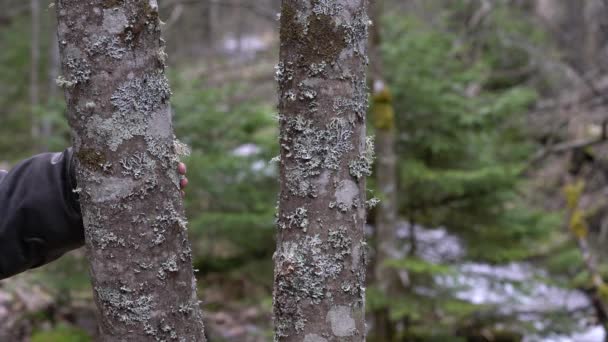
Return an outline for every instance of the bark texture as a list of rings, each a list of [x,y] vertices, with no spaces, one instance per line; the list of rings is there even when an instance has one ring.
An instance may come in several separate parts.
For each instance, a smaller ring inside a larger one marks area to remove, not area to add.
[[[321,342],[336,341],[365,341],[364,299],[365,289],[365,255],[364,226],[366,217],[365,178],[371,171],[372,147],[365,137],[365,118],[367,107],[366,66],[367,27],[369,23],[366,0],[284,0],[282,4],[280,36],[280,62],[277,68],[277,79],[279,83],[280,141],[281,146],[280,167],[281,190],[279,196],[277,251],[275,257],[274,307],[275,329],[275,341]]]
[[[381,291],[390,298],[396,296],[402,287],[397,271],[385,266],[386,260],[400,258],[396,244],[396,237],[395,230],[397,223],[397,158],[395,148],[395,114],[392,96],[385,79],[381,50],[382,37],[381,32],[381,22],[383,10],[383,0],[374,0],[370,6],[370,11],[373,22],[370,35],[371,81],[373,87],[371,114],[376,140],[375,148],[376,154],[376,172],[375,177],[380,200],[376,213],[375,227],[376,235],[376,243],[374,263],[374,272],[375,282]],[[392,341],[394,337],[394,324],[390,321],[388,308],[383,308],[374,312],[375,323],[374,328],[375,341]]]
[[[196,285],[191,262],[191,250],[188,240],[177,171],[179,145],[175,142],[172,127],[169,100],[171,94],[168,82],[164,74],[166,56],[163,48],[156,0],[61,0],[57,2],[58,29],[63,75],[57,80],[65,89],[77,163],[77,179],[85,228],[86,243],[95,298],[100,314],[101,341],[204,341],[202,315],[196,295]]]
[[[598,259],[591,247],[589,241],[589,229],[585,213],[581,207],[580,201],[586,186],[586,182],[580,179],[575,182],[568,184],[563,188],[567,206],[567,225],[578,246],[584,265],[591,279],[592,288],[589,292],[589,296],[594,308],[598,322],[606,329],[608,329],[608,306],[606,302],[608,291],[608,287],[603,278],[598,263]],[[604,336],[604,341],[608,341],[608,334]]]
[[[376,237],[378,242],[375,272],[376,280],[383,291],[388,292],[389,288],[396,286],[389,284],[391,280],[395,281],[394,273],[381,265],[386,259],[398,258],[395,235],[395,229],[397,221],[397,158],[395,150],[395,115],[392,96],[389,88],[384,78],[384,71],[380,49],[381,41],[380,21],[382,10],[382,1],[376,0],[372,8],[374,23],[372,30],[370,49],[371,53],[371,78],[373,86],[371,114],[376,137],[375,149],[377,161],[375,177],[378,189],[378,194],[381,200],[377,208],[376,223]]]
[[[30,66],[30,85],[29,89],[31,126],[31,136],[35,142],[39,137],[40,130],[36,112],[39,106],[39,79],[40,57],[40,4],[39,0],[30,0],[31,26]]]

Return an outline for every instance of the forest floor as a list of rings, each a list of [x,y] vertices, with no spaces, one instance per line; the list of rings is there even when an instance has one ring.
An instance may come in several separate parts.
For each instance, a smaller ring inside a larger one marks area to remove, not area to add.
[[[0,282],[0,341],[28,342],[33,341],[46,341],[47,336],[61,330],[64,338],[73,338],[80,335],[87,336],[76,341],[93,341],[97,330],[95,305],[90,294],[83,291],[79,293],[70,293],[69,298],[54,295],[43,286],[32,280],[28,274]],[[199,284],[206,284],[204,296],[199,295],[204,301],[206,330],[210,341],[233,342],[263,342],[271,340],[271,300],[270,293],[258,298],[251,297],[246,300],[235,299],[234,296],[241,297],[242,291],[248,289],[255,293],[263,293],[263,289],[251,289],[251,285],[244,280],[238,281],[222,278],[215,275],[207,279],[199,279]]]

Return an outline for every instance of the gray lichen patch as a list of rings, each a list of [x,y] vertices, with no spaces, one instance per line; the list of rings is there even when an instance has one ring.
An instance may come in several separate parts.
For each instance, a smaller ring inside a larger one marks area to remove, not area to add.
[[[348,282],[344,282],[340,286],[343,292],[349,294],[353,295],[357,295],[358,292],[359,294],[359,290],[358,286]]]
[[[179,268],[177,262],[177,257],[174,255],[167,260],[161,264],[157,274],[157,276],[160,280],[164,280],[167,278],[167,274],[170,273],[175,273],[179,271]]]
[[[349,168],[350,174],[358,180],[364,177],[372,175],[372,171],[373,163],[375,158],[374,151],[374,142],[373,137],[368,137],[366,140],[366,147],[365,152],[356,159],[351,161],[349,164]]]
[[[328,278],[337,276],[341,270],[341,265],[338,265],[337,261],[329,260],[327,256],[322,253],[323,241],[316,235],[311,237],[307,237],[299,243],[295,242],[289,242],[284,244],[277,253],[279,257],[279,268],[284,265],[287,272],[295,272],[296,277],[290,277],[287,283],[279,282],[279,288],[288,289],[297,293],[294,299],[298,300],[307,299],[317,302],[324,298],[325,292],[325,283]]]
[[[147,145],[147,152],[149,153],[161,162],[162,167],[165,168],[167,172],[171,171],[173,176],[177,177],[177,173],[174,167],[176,167],[179,160],[178,148],[174,141],[166,141],[166,139],[160,139],[152,135],[146,134],[144,137],[146,141]],[[172,170],[167,170],[170,168]]]
[[[351,270],[355,277],[352,284],[349,284],[350,288],[350,294],[358,298],[355,303],[360,309],[364,306],[366,289],[365,286],[365,276],[367,261],[367,243],[364,241],[360,241],[353,244],[351,256]]]
[[[122,175],[129,176],[136,180],[140,179],[147,173],[152,173],[156,165],[154,160],[150,158],[146,152],[139,152],[124,158],[119,162],[122,167]]]
[[[112,288],[96,287],[95,289],[98,298],[108,313],[112,315],[120,321],[128,325],[146,322],[152,317],[152,314],[155,309],[155,304],[153,298],[148,295],[142,295],[140,296],[133,292],[129,292],[118,290]]]
[[[61,75],[57,77],[55,81],[58,87],[59,86],[61,88],[70,88],[76,85],[76,82],[71,81],[65,78],[65,77]]]
[[[292,194],[302,197],[315,196],[316,190],[313,178],[320,175],[323,169],[338,170],[342,159],[345,154],[353,149],[351,138],[353,132],[348,122],[339,118],[333,119],[324,129],[316,128],[311,121],[299,116],[285,122],[282,138],[284,142],[282,146],[287,149],[286,158],[291,158],[295,161],[295,165],[289,167],[286,174],[287,186]]]
[[[300,93],[300,98],[298,98],[302,101],[312,101],[316,98],[318,94],[315,90],[309,88],[307,89],[303,89]]]
[[[158,246],[162,244],[166,241],[166,235],[172,228],[179,227],[184,230],[186,229],[187,223],[184,217],[177,212],[172,206],[167,207],[169,208],[164,209],[162,213],[156,216],[151,226],[152,230],[152,237],[153,235],[151,246]]]
[[[171,95],[169,83],[164,74],[150,74],[140,78],[135,78],[130,80],[118,87],[118,88],[111,97],[111,102],[119,114],[146,113],[150,113],[158,109],[168,101]]]
[[[135,136],[149,136],[148,140],[165,138],[171,134],[171,129],[166,108],[161,109],[167,102],[171,94],[167,80],[163,75],[153,74],[140,78],[132,79],[119,86],[111,98],[111,103],[115,107],[115,111],[110,118],[103,118],[97,115],[91,117],[87,125],[89,138],[96,139],[101,143],[107,143],[112,151],[116,151],[118,147],[123,141],[128,140]]]
[[[309,66],[308,76],[312,77],[322,75],[324,75],[326,69],[328,65],[325,61],[322,61],[318,63],[311,63]]]
[[[366,52],[367,42],[368,40],[369,28],[371,21],[367,14],[367,11],[364,9],[360,9],[354,16],[352,23],[343,26],[345,30],[346,34],[346,41],[347,45],[354,47],[354,52],[358,55],[365,60],[365,64],[369,63],[368,62]]]
[[[280,61],[275,68],[275,79],[279,84],[283,84],[286,82],[292,81],[294,77],[294,73],[293,64],[292,62],[285,63],[281,62]]]
[[[175,170],[168,168],[167,167],[166,174],[169,178],[176,189],[181,189],[180,184],[180,182],[182,178],[182,176],[178,174]]]
[[[122,115],[114,115],[106,120],[98,115],[94,115],[89,119],[87,124],[88,130],[87,134],[88,138],[97,140],[100,144],[107,144],[111,151],[116,151],[123,142],[139,135],[140,136],[145,134],[147,126],[145,116],[140,113],[135,113],[127,117]]]
[[[190,147],[186,144],[174,138],[173,142],[175,153],[178,157],[185,157],[190,156],[192,152]]]
[[[355,321],[352,317],[352,311],[350,307],[346,306],[335,306],[327,313],[326,321],[330,324],[333,334],[338,337],[344,337],[353,336],[356,330],[356,325]]]
[[[163,69],[167,67],[167,61],[169,57],[165,50],[164,45],[157,50],[157,54],[156,54],[159,65],[161,69]]]
[[[114,233],[100,227],[91,232],[90,236],[92,241],[96,246],[102,250],[108,247],[127,247],[124,239],[119,237]]]
[[[105,36],[95,36],[87,45],[86,51],[89,56],[93,57],[97,55],[102,55],[110,57],[116,60],[121,60],[128,50],[124,47],[119,38],[115,37]]]
[[[372,173],[372,163],[365,159],[365,157],[361,157],[355,160],[354,160],[349,163],[349,168],[350,174],[358,180],[364,177],[370,176]]]
[[[65,65],[67,70],[67,74],[65,77],[66,82],[71,83],[71,86],[85,83],[90,80],[92,72],[89,63],[85,59],[73,57],[68,57]]]
[[[287,319],[277,322],[277,334],[286,334],[288,330],[302,331],[305,324],[298,308],[302,302],[318,304],[324,299],[330,296],[331,290],[328,286],[328,282],[339,277],[344,268],[343,260],[331,253],[332,247],[321,239],[318,235],[305,237],[297,242],[287,242],[280,246],[275,257],[276,268],[275,273],[275,303],[279,310],[283,311],[282,317]],[[346,243],[336,241],[336,245],[341,249]]]
[[[107,220],[107,216],[101,214],[100,210],[89,212],[85,210],[83,213],[83,222],[85,227],[85,231],[91,244],[100,250],[103,250],[109,247],[115,248],[120,247],[126,247],[126,242],[123,237],[118,237],[114,232],[110,231],[101,225],[100,222]]]
[[[87,136],[91,139],[95,139],[101,144],[107,144],[112,151],[116,151],[122,143],[136,136],[143,136],[148,144],[148,150],[154,156],[161,159],[169,154],[173,154],[173,150],[160,146],[159,141],[163,141],[172,134],[167,110],[162,108],[171,95],[165,76],[154,76],[131,80],[122,85],[112,96],[112,102],[116,110],[110,118],[103,118],[98,115],[93,115],[88,121],[87,125],[88,129]]]
[[[275,318],[274,325],[275,323],[275,341],[279,341],[282,337],[288,337],[290,331],[295,329],[296,332],[302,332],[306,326],[307,320],[303,313],[300,305],[296,302],[291,302],[289,303],[284,303],[281,307],[282,314],[289,316],[289,319],[281,319]]]
[[[118,236],[113,232],[107,229],[99,223],[107,220],[107,216],[100,214],[102,213],[98,210],[91,212],[83,212],[83,221],[87,238],[92,245],[102,251],[109,247],[112,248],[126,247],[127,244],[124,238]]]
[[[344,5],[337,3],[333,0],[316,0],[312,9],[312,12],[316,15],[321,15],[334,16],[340,13],[344,10]]]
[[[374,208],[381,202],[380,199],[374,197],[366,201],[365,205],[366,209],[370,210]]]
[[[341,116],[348,118],[349,122],[354,122],[354,117],[355,117],[361,120],[365,117],[368,105],[367,102],[367,96],[368,95],[364,94],[355,98],[356,99],[350,98],[338,97],[334,99],[333,104],[333,108],[334,112]]]
[[[148,1],[147,5],[148,13],[151,14],[157,14],[159,9],[158,2],[157,0],[146,0]]]
[[[296,228],[302,229],[302,231],[306,232],[309,224],[308,215],[308,210],[302,207],[298,207],[294,212],[284,215],[282,219],[278,223],[279,228],[283,229]]]
[[[351,254],[352,239],[349,237],[347,227],[340,227],[335,230],[330,230],[328,236],[328,241],[331,246],[335,251],[335,258],[338,260],[344,260],[346,256]]]

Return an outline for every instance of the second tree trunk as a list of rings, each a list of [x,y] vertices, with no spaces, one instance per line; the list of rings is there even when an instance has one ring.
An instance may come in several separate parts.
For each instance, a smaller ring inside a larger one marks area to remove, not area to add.
[[[280,62],[277,68],[277,78],[279,83],[280,139],[281,148],[280,169],[281,190],[279,198],[277,250],[275,254],[274,313],[276,341],[320,342],[337,341],[365,341],[364,301],[365,289],[365,178],[371,171],[371,158],[365,137],[365,118],[367,106],[366,71],[367,58],[366,53],[368,20],[365,0],[339,0],[333,1],[298,0],[282,2]]]

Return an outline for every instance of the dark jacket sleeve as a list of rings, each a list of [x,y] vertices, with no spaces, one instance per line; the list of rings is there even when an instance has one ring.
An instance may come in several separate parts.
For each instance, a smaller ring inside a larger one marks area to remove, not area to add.
[[[52,153],[42,154],[21,162],[9,172],[0,171],[0,280],[29,269],[40,266],[56,259],[68,251],[82,246],[84,241],[84,230],[77,196],[73,191],[75,184],[71,163],[72,153],[70,148],[62,153]]]

